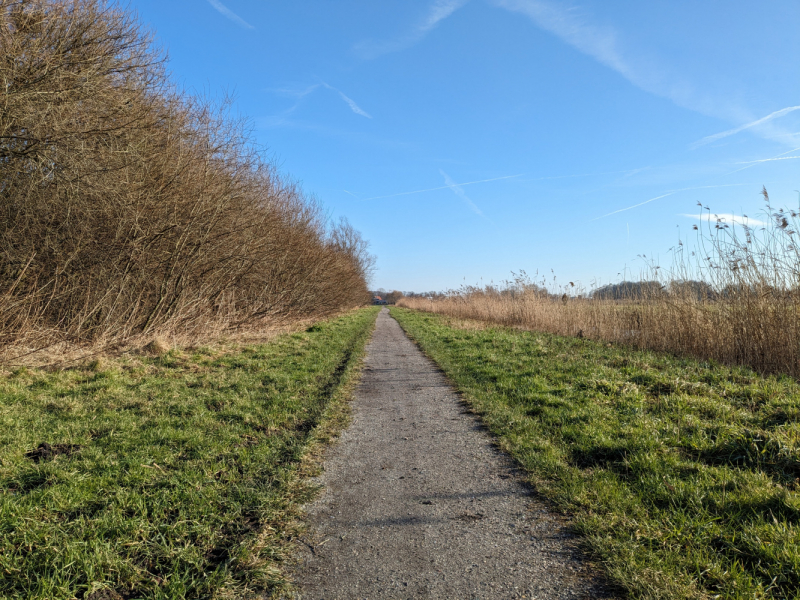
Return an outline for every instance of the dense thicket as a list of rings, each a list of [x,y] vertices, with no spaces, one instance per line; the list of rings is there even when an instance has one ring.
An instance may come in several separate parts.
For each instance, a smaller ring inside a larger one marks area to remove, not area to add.
[[[0,0],[0,343],[53,339],[93,340],[169,328],[202,327],[211,321],[239,325],[265,319],[321,315],[369,301],[366,280],[372,262],[365,241],[346,221],[329,228],[318,207],[254,148],[243,125],[206,101],[183,93],[170,83],[163,58],[131,13],[104,0]]]

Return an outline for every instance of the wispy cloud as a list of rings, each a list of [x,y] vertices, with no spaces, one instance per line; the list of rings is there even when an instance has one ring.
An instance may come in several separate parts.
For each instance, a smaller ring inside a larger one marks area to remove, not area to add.
[[[584,173],[553,176],[544,176],[527,179],[524,181],[537,181],[563,179],[597,177],[607,175],[623,174],[623,179],[626,178],[631,177],[637,174],[652,169],[651,165],[643,168],[621,170],[598,172]]]
[[[469,0],[435,0],[430,6],[427,12],[409,33],[397,39],[385,41],[365,40],[355,45],[354,50],[365,58],[374,58],[380,55],[405,49],[417,43],[438,26],[440,22],[447,18],[464,5]]]
[[[722,132],[705,137],[693,144],[692,147],[698,147],[724,138],[752,128],[756,128],[773,120],[800,109],[800,106],[791,106],[773,112],[766,116],[745,124]]]
[[[255,29],[255,27],[250,24],[232,11],[219,0],[208,0],[209,3],[219,12],[224,16],[242,27],[249,29]]]
[[[417,35],[424,35],[436,27],[440,22],[448,17],[465,4],[468,0],[436,0],[430,8],[428,13],[417,27]]]
[[[666,193],[652,198],[634,205],[619,209],[595,218],[591,221],[597,220],[636,208],[660,199],[676,194],[680,190],[674,190]]]
[[[484,216],[483,212],[475,204],[466,194],[460,185],[455,182],[447,173],[440,169],[440,173],[444,178],[446,186],[449,188],[469,206],[471,210],[480,216]]]
[[[573,11],[543,0],[494,0],[495,4],[508,10],[526,15],[538,26],[554,34],[572,46],[618,72],[630,80],[635,79],[635,75],[619,49],[616,34],[612,29],[597,26],[588,22]]]
[[[350,107],[353,112],[359,115],[363,116],[367,118],[372,119],[373,117],[366,112],[357,105],[355,101],[354,101],[339,90],[330,85],[326,83],[322,83],[323,86],[328,89],[337,93]]]
[[[442,186],[392,194],[372,197],[363,199],[366,200],[364,201],[382,199],[415,194],[446,189],[452,189],[449,184]],[[482,183],[515,178],[522,176],[522,174],[518,174],[515,175],[479,180],[456,184],[460,187]]]
[[[800,159],[800,156],[789,156],[787,157],[778,157],[772,158],[762,159],[751,161],[739,162],[735,164],[746,164],[750,165],[760,163],[776,161]]]
[[[681,216],[707,222],[728,224],[737,225],[741,225],[749,227],[757,227],[767,225],[767,223],[758,219],[750,218],[745,215],[737,215],[726,213],[702,213],[698,214],[682,214]]]
[[[540,28],[553,34],[569,45],[618,73],[632,84],[645,91],[670,100],[677,105],[687,109],[717,118],[739,120],[747,110],[694,85],[672,67],[640,51],[634,52],[626,48],[617,30],[612,27],[592,22],[585,11],[549,0],[490,0],[498,7],[524,15]],[[759,120],[709,138],[717,139],[751,127],[756,127],[799,107],[789,107]],[[796,136],[788,135],[786,131],[763,127],[759,134],[770,139],[789,137],[788,143],[796,142]]]
[[[297,110],[305,98],[317,90],[323,88],[335,92],[350,108],[354,113],[367,118],[372,119],[373,117],[361,108],[356,102],[346,95],[340,90],[324,82],[321,82],[310,86],[299,88],[275,88],[268,90],[274,93],[296,99],[295,103],[287,109],[269,118],[265,123],[270,123],[265,126],[280,126],[286,124],[289,116]]]
[[[590,220],[594,221],[608,217],[616,214],[634,209],[652,202],[681,192],[693,190],[740,186],[746,184],[723,184],[719,185],[712,185],[688,187],[669,191],[663,194],[633,205],[613,211]]]
[[[738,163],[741,164],[745,164],[746,166],[741,167],[730,172],[725,174],[727,176],[756,166],[764,162],[769,162],[777,160],[781,160],[785,157],[790,159],[792,157],[786,157],[786,154],[790,154],[799,150],[800,150],[800,147],[796,147],[773,157],[766,159],[762,159],[755,161],[750,161],[746,163]]]
[[[268,88],[266,91],[276,94],[292,98],[300,99],[308,95],[323,85],[318,83],[306,87],[294,88],[287,87],[285,88]]]

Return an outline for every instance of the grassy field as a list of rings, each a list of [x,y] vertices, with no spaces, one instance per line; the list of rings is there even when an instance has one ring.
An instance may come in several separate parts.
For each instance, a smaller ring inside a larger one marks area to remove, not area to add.
[[[610,578],[635,598],[800,598],[800,422],[800,384],[788,377],[762,377],[751,371],[644,351],[636,351],[601,342],[522,331],[394,307],[391,312],[414,340],[444,370],[509,453],[526,469],[538,490],[571,516],[589,551],[604,566]]]
[[[246,597],[256,590],[280,590],[285,583],[278,569],[289,538],[297,533],[296,508],[312,491],[297,476],[310,447],[329,429],[332,419],[343,417],[345,398],[378,310],[370,307],[315,325],[304,332],[282,336],[267,344],[229,348],[224,351],[200,348],[150,357],[131,357],[55,372],[22,369],[0,378],[0,598],[66,599],[160,598],[164,599]]]
[[[785,374],[800,378],[800,289],[790,293],[766,289],[762,292],[756,287],[745,287],[743,292],[701,300],[690,293],[693,289],[680,282],[670,282],[663,289],[652,283],[653,295],[619,300],[601,296],[577,298],[543,293],[541,288],[532,290],[509,288],[501,290],[488,286],[483,289],[474,288],[434,298],[404,297],[398,300],[397,306],[439,314],[458,319],[472,320],[557,335],[582,337],[602,342],[620,344],[638,350],[649,350],[713,361],[727,365],[748,367],[762,374]]]

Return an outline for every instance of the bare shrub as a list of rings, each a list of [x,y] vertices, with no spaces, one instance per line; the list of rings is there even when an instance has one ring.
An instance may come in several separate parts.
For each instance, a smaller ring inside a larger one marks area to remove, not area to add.
[[[533,283],[523,274],[500,289],[490,286],[483,288],[469,287],[437,297],[403,297],[397,305],[442,314],[565,335],[615,342],[642,349],[650,349],[751,367],[762,373],[782,373],[800,377],[800,246],[796,227],[800,214],[774,209],[764,189],[765,208],[770,224],[760,229],[731,225],[710,216],[707,228],[697,227],[698,237],[695,251],[687,250],[682,240],[678,245],[674,264],[667,270],[652,265],[650,279],[607,286],[588,294],[576,294],[571,285],[553,292]]]
[[[0,0],[0,331],[1,348],[37,349],[57,341],[96,343],[154,331],[203,331],[211,326],[242,327],[264,322],[328,314],[368,302],[366,283],[372,264],[366,242],[345,222],[329,228],[318,205],[264,159],[251,142],[246,124],[228,117],[225,108],[181,92],[170,83],[161,54],[130,12],[103,0]]]

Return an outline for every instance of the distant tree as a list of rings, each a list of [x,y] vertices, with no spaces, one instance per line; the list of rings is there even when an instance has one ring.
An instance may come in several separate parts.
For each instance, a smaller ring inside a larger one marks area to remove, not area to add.
[[[706,282],[694,280],[687,280],[683,281],[674,281],[669,283],[669,294],[686,298],[692,298],[697,301],[712,300],[716,299],[718,295],[711,285]]]
[[[398,300],[404,296],[403,292],[395,290],[386,294],[384,299],[386,300],[388,304],[396,304]]]
[[[598,288],[592,292],[592,297],[598,299],[621,300],[640,300],[660,296],[663,292],[663,287],[658,281],[644,281],[636,282],[624,281],[617,284],[611,284]]]
[[[265,319],[322,316],[369,302],[366,290],[374,262],[365,239],[344,220],[330,225],[319,205],[276,167],[249,136],[248,123],[231,116],[224,101],[217,105],[189,94],[170,80],[164,57],[127,3],[110,0],[0,0],[0,349],[29,335],[45,344],[60,337],[72,341],[97,341],[166,329],[185,332],[206,327],[260,325]]]

